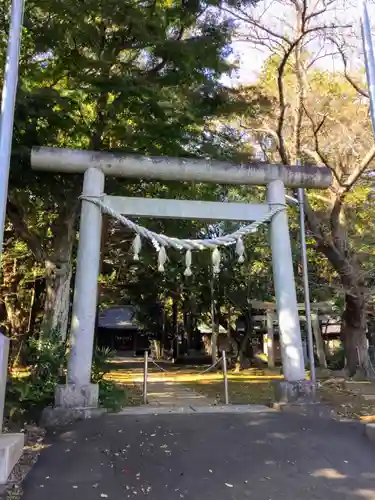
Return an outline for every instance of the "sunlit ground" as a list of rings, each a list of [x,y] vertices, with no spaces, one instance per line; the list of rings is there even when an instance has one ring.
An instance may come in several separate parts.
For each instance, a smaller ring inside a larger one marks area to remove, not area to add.
[[[375,384],[371,382],[337,381],[333,378],[329,383],[323,383],[318,390],[319,399],[330,406],[342,417],[370,422],[375,422]],[[199,366],[184,366],[165,363],[163,367],[167,372],[162,371],[150,362],[148,382],[177,383],[189,388],[218,402],[224,402],[224,392],[223,375],[221,371],[201,373],[205,367]],[[272,402],[273,394],[272,382],[283,378],[279,370],[259,369],[254,368],[237,373],[230,371],[228,374],[230,402],[234,404],[268,404]],[[111,363],[112,369],[106,378],[122,385],[127,392],[129,405],[137,405],[142,404],[142,392],[143,368],[141,364],[131,367],[120,360]],[[27,369],[12,370],[12,375],[18,377],[26,377],[29,373]],[[373,399],[365,398],[369,394],[373,394]],[[305,374],[309,377],[309,373]]]
[[[154,365],[150,365],[150,371],[148,377],[148,382],[156,382],[169,384],[177,384],[187,387],[200,394],[208,397],[210,401],[215,401],[219,403],[224,402],[224,392],[223,375],[221,371],[201,373],[206,367],[189,367],[164,364],[163,367],[169,371],[163,372]],[[279,370],[263,370],[252,368],[239,373],[233,372],[228,372],[228,379],[230,398],[231,403],[238,404],[269,404],[272,400],[272,382],[283,378]],[[111,371],[106,377],[110,380],[122,384],[131,382],[139,385],[143,380],[143,370],[138,367],[131,370],[125,366],[113,365],[117,367]]]
[[[220,403],[224,402],[224,392],[223,375],[221,371],[201,374],[205,367],[180,366],[164,364],[163,367],[168,370],[166,374],[150,363],[148,381],[180,384]],[[239,373],[228,372],[229,397],[232,404],[270,404],[273,400],[273,381],[279,380],[283,378],[278,369],[274,370],[267,369],[263,370],[253,368]],[[375,421],[375,399],[371,401],[366,400],[361,393],[358,394],[357,389],[352,388],[349,381],[345,385],[333,382],[324,384],[318,390],[318,398],[330,406],[342,417],[367,421]],[[132,369],[119,363],[113,365],[114,369],[108,375],[109,379],[122,384],[135,384],[139,389],[143,380],[143,371],[140,366]],[[375,383],[363,383],[368,393],[370,387],[375,391]],[[310,373],[306,371],[306,377],[309,378]]]
[[[260,378],[254,379],[246,378],[244,379],[238,378],[230,378],[228,384],[229,399],[231,404],[258,404],[267,405],[272,402],[273,394],[272,379],[268,378],[260,380]],[[224,403],[224,386],[222,380],[218,381],[203,380],[193,383],[185,384],[190,388],[199,393],[205,395],[211,399],[215,400],[219,403]]]
[[[126,406],[139,406],[143,403],[142,391],[141,387],[137,384],[130,383],[132,384],[121,384],[121,386],[126,392]]]
[[[204,383],[208,382],[223,381],[223,374],[219,372],[216,373],[202,374],[191,372],[181,372],[183,371],[175,373],[149,373],[148,378],[148,382],[167,382],[186,383],[199,382]],[[143,378],[143,373],[139,371],[131,373],[125,372],[125,373],[121,369],[110,372],[106,377],[108,380],[112,380],[116,382],[142,382]],[[281,375],[274,374],[254,375],[243,373],[245,374],[228,374],[228,379],[236,381],[247,381],[252,382],[257,381],[266,381],[279,380],[283,378]]]

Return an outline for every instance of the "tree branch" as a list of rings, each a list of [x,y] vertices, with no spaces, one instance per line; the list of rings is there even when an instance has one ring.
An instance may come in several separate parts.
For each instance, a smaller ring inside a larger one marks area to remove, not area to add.
[[[8,200],[7,209],[7,214],[13,226],[14,230],[19,238],[23,240],[28,246],[37,261],[42,262],[45,260],[45,253],[40,240],[38,236],[28,228],[22,208],[17,205],[12,201]]]
[[[369,94],[367,91],[360,87],[360,85],[355,82],[348,72],[348,65],[347,58],[343,49],[339,44],[337,40],[331,37],[329,37],[329,41],[336,45],[337,48],[343,62],[344,68],[344,75],[346,79],[350,84],[358,93],[364,97],[369,98]]]
[[[345,183],[343,187],[345,188],[345,192],[349,191],[357,181],[369,165],[375,158],[375,143],[362,160],[353,170],[348,179]]]

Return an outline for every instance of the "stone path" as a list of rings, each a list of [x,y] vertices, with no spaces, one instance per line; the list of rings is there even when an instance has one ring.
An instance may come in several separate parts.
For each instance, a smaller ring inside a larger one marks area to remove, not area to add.
[[[173,368],[173,364],[162,361],[154,364],[150,358],[148,370],[148,406],[153,407],[188,408],[194,406],[210,406],[215,404],[214,400],[196,392],[177,381],[172,379],[184,373]],[[126,370],[130,369],[134,371],[133,381],[139,383],[143,383],[143,359],[128,359],[118,358],[117,362],[122,364]],[[117,369],[117,374],[121,374],[121,369]]]
[[[197,393],[190,389],[185,387],[178,383],[170,382],[152,382],[148,384],[148,401],[150,406],[155,407],[175,407],[208,406],[215,404],[215,401],[211,400],[203,395]]]
[[[279,412],[261,413],[248,415],[202,414],[177,415],[109,416],[80,422],[49,436],[38,463],[26,479],[23,500],[122,500],[147,497],[151,500],[328,500],[375,500],[375,449],[365,437],[361,425],[307,417]]]

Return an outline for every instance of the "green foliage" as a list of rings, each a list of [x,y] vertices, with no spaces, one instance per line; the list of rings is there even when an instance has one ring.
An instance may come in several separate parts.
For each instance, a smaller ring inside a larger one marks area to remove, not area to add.
[[[116,351],[110,349],[105,347],[100,347],[95,349],[93,356],[92,369],[92,383],[99,383],[103,380],[105,375],[111,371],[110,361],[113,360],[116,355]]]
[[[128,396],[125,388],[111,381],[101,380],[99,383],[99,401],[102,406],[107,409],[111,411],[116,412],[120,411],[124,406],[127,406]]]
[[[15,419],[25,418],[34,420],[38,418],[42,410],[53,403],[56,384],[64,382],[64,378],[63,374],[66,361],[65,351],[65,344],[58,335],[58,332],[52,332],[49,338],[37,340],[35,339],[30,339],[25,348],[23,356],[27,360],[28,372],[23,376],[9,374],[7,386],[6,411],[9,417]]]
[[[27,361],[28,371],[24,376],[9,374],[7,387],[6,410],[6,417],[15,420],[38,420],[42,410],[48,406],[53,405],[56,385],[60,383],[65,383],[65,376],[66,354],[65,343],[60,340],[57,332],[53,332],[49,338],[39,340],[31,339],[25,348],[24,356]],[[94,351],[92,370],[92,381],[99,384],[99,401],[102,406],[112,411],[118,411],[127,404],[127,394],[125,389],[110,381],[104,380],[105,375],[110,371],[110,362],[116,353],[106,348],[99,348]]]
[[[128,400],[128,396],[125,388],[118,384],[104,378],[112,369],[110,361],[114,359],[116,355],[116,351],[104,347],[102,348],[97,348],[94,353],[92,367],[92,383],[99,383],[99,401],[100,405],[109,410],[115,412],[120,411],[123,407],[127,405]]]
[[[67,243],[66,232],[67,220],[71,220],[74,226],[82,180],[79,176],[42,173],[30,170],[30,149],[34,146],[54,146],[161,155],[231,158],[242,156],[237,147],[238,134],[229,128],[218,128],[214,122],[219,116],[225,117],[240,105],[235,91],[222,85],[222,76],[229,73],[234,66],[228,62],[233,26],[224,19],[216,8],[221,4],[214,0],[190,3],[168,2],[139,2],[134,0],[99,2],[91,0],[79,5],[69,0],[26,2],[21,50],[21,62],[15,121],[5,254],[13,252],[15,244],[21,240],[27,247],[18,275],[18,291],[15,295],[16,282],[3,291],[12,298],[15,314],[9,315],[10,307],[0,303],[0,319],[21,338],[28,328],[28,309],[32,294],[30,280],[26,283],[23,278],[33,270],[42,281],[46,275],[45,263],[74,262],[74,253]],[[110,194],[205,199],[219,199],[221,190],[216,186],[198,186],[141,182],[134,183],[108,179],[106,188]],[[0,7],[0,81],[4,67],[10,0],[6,0]],[[201,229],[196,222],[165,221],[158,228],[168,233],[194,234]],[[39,322],[46,317],[42,289],[35,306]],[[7,325],[9,317],[23,319],[22,324]]]

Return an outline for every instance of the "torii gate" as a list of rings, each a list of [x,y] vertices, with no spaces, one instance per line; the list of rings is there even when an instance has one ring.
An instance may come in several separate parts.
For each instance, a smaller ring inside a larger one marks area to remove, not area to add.
[[[147,157],[80,150],[52,148],[33,148],[31,155],[32,169],[65,173],[84,173],[82,206],[81,211],[76,275],[71,327],[67,385],[59,386],[56,393],[56,405],[71,408],[97,407],[98,403],[98,387],[91,383],[91,370],[97,302],[97,284],[99,272],[102,214],[100,208],[88,200],[99,199],[120,213],[128,215],[173,218],[244,220],[256,221],[276,207],[285,207],[285,187],[326,188],[332,183],[332,172],[325,167],[307,166],[299,167],[263,164],[235,165],[225,162],[205,160],[162,157]],[[274,215],[270,223],[270,241],[272,253],[274,284],[280,333],[283,368],[286,392],[297,397],[306,385],[304,363],[287,216],[286,210],[281,210]],[[105,175],[122,177],[182,181],[267,186],[267,204],[218,203],[177,200],[126,198],[105,195]]]

